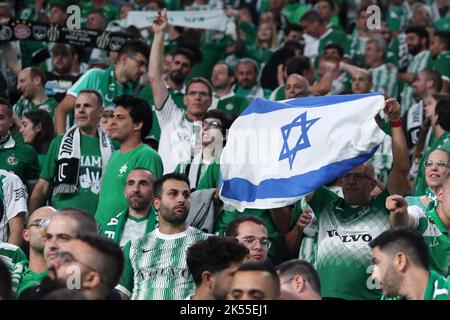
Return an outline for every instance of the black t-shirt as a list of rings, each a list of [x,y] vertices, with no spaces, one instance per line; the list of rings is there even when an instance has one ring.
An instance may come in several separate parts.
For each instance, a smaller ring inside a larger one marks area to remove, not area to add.
[[[63,76],[59,76],[53,73],[47,72],[45,74],[46,78],[45,87],[45,92],[48,97],[57,100],[59,103],[64,98],[68,89],[78,80],[80,76],[67,75]]]

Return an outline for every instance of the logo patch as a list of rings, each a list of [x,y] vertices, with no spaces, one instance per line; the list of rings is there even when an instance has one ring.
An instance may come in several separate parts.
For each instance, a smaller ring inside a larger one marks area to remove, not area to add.
[[[101,36],[97,38],[97,44],[98,48],[103,49],[108,45],[110,38],[111,40],[110,33],[111,32],[103,32]]]
[[[122,47],[126,40],[124,38],[120,37],[112,37],[111,40],[109,47],[112,51],[117,51]]]
[[[14,35],[15,35],[17,39],[24,39],[28,38],[31,34],[31,30],[29,26],[25,24],[17,24],[14,28]]]
[[[10,27],[6,26],[2,26],[4,27],[0,30],[0,40],[7,40],[11,39],[12,35],[12,31]]]
[[[45,38],[46,36],[47,31],[47,27],[43,26],[34,26],[32,27],[33,33],[33,35],[36,40],[41,40]]]
[[[55,25],[51,25],[50,29],[47,32],[48,41],[54,42],[59,38],[60,32],[58,29],[58,26]]]
[[[13,166],[17,165],[18,162],[16,156],[12,155],[13,156],[8,157],[7,161],[8,163],[9,164]]]

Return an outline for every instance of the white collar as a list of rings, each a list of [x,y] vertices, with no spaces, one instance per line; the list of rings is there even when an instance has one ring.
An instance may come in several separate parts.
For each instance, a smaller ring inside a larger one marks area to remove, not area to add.
[[[11,149],[15,147],[16,143],[14,139],[12,138],[12,134],[10,134],[10,136],[8,140],[7,140],[3,146],[3,149]]]

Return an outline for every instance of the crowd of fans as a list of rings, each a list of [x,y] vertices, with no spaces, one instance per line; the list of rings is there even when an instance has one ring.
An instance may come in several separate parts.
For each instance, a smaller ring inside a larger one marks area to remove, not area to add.
[[[355,0],[146,0],[122,1],[21,0],[0,2],[0,235],[0,299],[175,300],[271,299],[302,300],[337,299],[450,300],[450,3],[446,0]],[[256,97],[278,101],[302,97],[383,92],[386,106],[376,119],[386,136],[373,158],[286,208],[237,210],[220,200],[220,157],[230,126]],[[80,7],[81,28],[125,33],[128,39],[117,52],[38,40],[3,40],[10,21],[17,20],[65,25],[69,17],[67,7],[74,4]],[[189,28],[168,24],[171,11],[220,11],[237,26],[235,35],[216,30]],[[157,11],[152,23],[142,30],[125,20],[130,11]]]

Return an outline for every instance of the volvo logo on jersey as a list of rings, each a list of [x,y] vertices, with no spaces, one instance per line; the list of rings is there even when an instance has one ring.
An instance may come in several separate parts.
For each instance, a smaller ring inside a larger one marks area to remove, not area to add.
[[[359,233],[345,234],[341,235],[336,231],[338,230],[328,230],[327,233],[330,238],[333,237],[339,237],[344,243],[351,242],[355,242],[360,241],[369,242],[372,240],[372,236],[370,234],[366,233]]]

